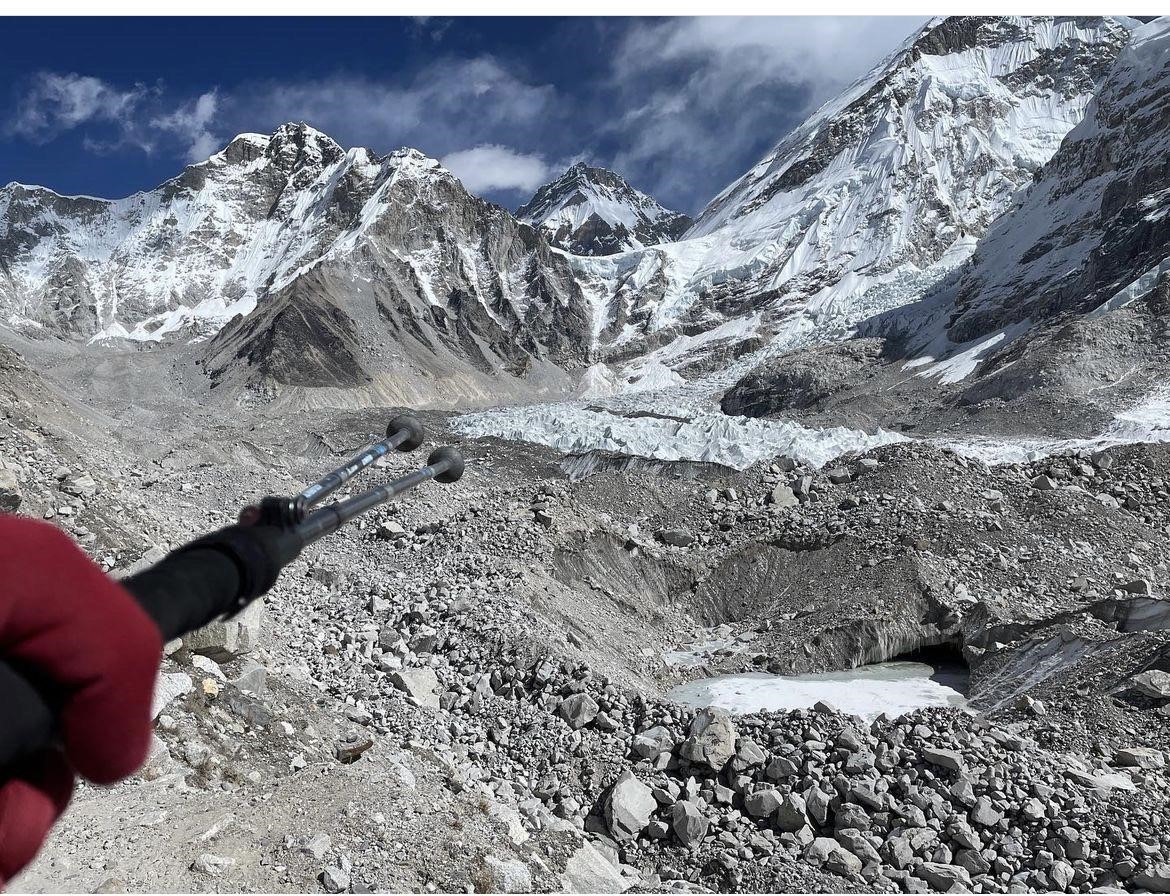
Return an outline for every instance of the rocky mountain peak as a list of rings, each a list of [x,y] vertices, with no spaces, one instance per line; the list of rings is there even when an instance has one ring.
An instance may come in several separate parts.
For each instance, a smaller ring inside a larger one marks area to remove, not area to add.
[[[650,196],[636,189],[616,172],[579,161],[555,180],[541,187],[517,213],[519,219],[543,231],[552,244],[578,255],[606,255],[674,240],[680,237],[691,222],[686,215],[668,210]]]

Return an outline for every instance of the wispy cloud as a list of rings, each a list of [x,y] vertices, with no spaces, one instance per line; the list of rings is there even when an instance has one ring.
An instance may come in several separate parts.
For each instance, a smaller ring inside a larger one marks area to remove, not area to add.
[[[8,132],[36,142],[46,142],[67,131],[90,122],[112,123],[124,128],[132,126],[138,110],[153,92],[142,83],[120,89],[98,78],[71,73],[39,72],[33,75],[7,124]]]
[[[442,159],[443,164],[458,177],[469,191],[476,193],[495,191],[515,191],[531,193],[559,172],[552,169],[540,156],[521,153],[503,145],[487,144],[449,154]]]
[[[693,202],[696,184],[704,185],[701,194],[709,197],[731,181],[820,104],[877,64],[925,20],[895,17],[701,17],[637,23],[627,31],[616,52],[611,77],[617,108],[625,111],[605,127],[617,134],[614,167],[641,177],[648,188],[669,203]]]
[[[556,89],[550,85],[530,83],[491,55],[464,59],[437,59],[404,81],[394,82],[347,76],[297,82],[270,82],[248,85],[223,104],[224,117],[246,130],[273,127],[286,120],[306,120],[344,143],[367,145],[384,151],[408,144],[436,157],[482,143],[511,144],[518,134],[528,137],[558,116]]]
[[[150,123],[152,127],[174,135],[186,145],[186,159],[190,162],[201,161],[219,149],[222,141],[212,130],[212,124],[215,119],[219,104],[217,91],[213,89],[180,106],[170,113],[153,118]]]

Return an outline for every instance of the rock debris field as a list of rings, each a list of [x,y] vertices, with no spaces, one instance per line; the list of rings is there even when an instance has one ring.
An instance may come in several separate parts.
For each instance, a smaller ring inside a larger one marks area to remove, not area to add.
[[[1170,891],[1169,810],[1164,748],[1170,715],[1170,606],[1164,600],[1170,508],[1170,448],[1134,445],[993,468],[917,442],[886,446],[812,470],[781,457],[738,472],[713,465],[565,457],[545,448],[453,435],[443,414],[424,415],[430,443],[457,442],[469,461],[460,484],[423,487],[305,551],[264,601],[235,619],[167,645],[158,685],[153,755],[138,777],[109,789],[85,787],[38,861],[13,890],[614,892],[801,891],[888,892]],[[229,522],[239,506],[266,493],[288,493],[348,456],[382,426],[370,411],[197,418],[113,437],[87,411],[59,398],[14,358],[7,359],[0,494],[3,507],[58,523],[116,576],[140,567],[196,532]],[[850,715],[824,702],[789,710],[735,712],[668,701],[671,688],[719,675],[832,673],[897,659],[962,665],[970,674],[965,706],[931,706],[900,715]],[[390,477],[422,459],[397,454],[371,475]]]

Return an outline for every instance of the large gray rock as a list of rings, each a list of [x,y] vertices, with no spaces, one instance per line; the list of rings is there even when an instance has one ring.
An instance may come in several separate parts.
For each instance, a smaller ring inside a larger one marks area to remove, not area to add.
[[[533,883],[530,869],[522,862],[517,859],[503,859],[488,854],[477,861],[472,871],[472,878],[478,892],[485,893],[525,893],[533,891]]]
[[[5,468],[0,468],[0,512],[13,513],[18,510],[24,498],[15,473]]]
[[[211,876],[220,876],[230,869],[237,861],[232,857],[221,856],[211,853],[203,853],[196,858],[191,866],[194,871]]]
[[[184,637],[184,644],[191,652],[203,655],[222,663],[248,653],[258,647],[265,616],[263,601],[255,600],[244,611],[228,620],[218,620]]]
[[[182,672],[160,674],[156,680],[152,702],[152,718],[156,719],[173,701],[194,691],[194,682],[190,675]]]
[[[791,487],[783,483],[776,485],[768,495],[768,502],[773,505],[779,508],[784,508],[799,505],[799,500]]]
[[[953,750],[939,748],[925,747],[921,750],[923,758],[929,763],[954,772],[961,772],[964,767],[964,762],[961,754]]]
[[[330,865],[323,870],[321,877],[322,886],[325,892],[332,894],[343,893],[349,889],[351,882],[349,873],[341,867]]]
[[[439,709],[439,682],[434,669],[427,667],[419,668],[406,668],[392,673],[389,679],[392,685],[397,689],[406,693],[416,701],[422,707],[434,709]]]
[[[588,693],[576,693],[563,699],[558,708],[558,714],[574,729],[582,728],[594,720],[597,716],[600,709],[599,704]]]
[[[1150,866],[1137,872],[1131,880],[1139,887],[1156,893],[1170,893],[1170,864],[1161,864]]]
[[[1133,767],[1145,769],[1156,769],[1165,767],[1165,754],[1160,750],[1147,747],[1128,747],[1119,749],[1115,752],[1114,759],[1115,764],[1126,767]]]
[[[862,870],[863,862],[831,838],[817,837],[807,848],[804,854],[807,859],[824,865],[827,870],[843,876],[850,876],[858,873]]]
[[[673,805],[671,811],[671,826],[676,836],[684,846],[693,847],[702,841],[709,829],[709,821],[694,802],[686,800],[680,800]]]
[[[806,801],[799,795],[790,793],[784,797],[776,811],[776,822],[781,831],[796,832],[809,823]]]
[[[711,707],[697,711],[689,730],[689,736],[683,743],[680,751],[684,758],[696,763],[706,765],[716,772],[720,771],[736,751],[736,732],[728,713],[723,710]]]
[[[694,543],[695,537],[690,533],[685,530],[679,529],[663,529],[656,532],[656,537],[665,544],[677,547],[687,547]]]
[[[925,862],[915,869],[914,873],[929,884],[932,888],[941,892],[947,892],[956,884],[966,888],[971,887],[971,879],[967,870],[961,866],[935,862]]]
[[[774,789],[763,789],[750,794],[744,798],[744,806],[749,815],[758,818],[765,818],[774,814],[781,805],[782,800],[779,792]]]
[[[863,864],[880,863],[881,859],[876,849],[860,830],[851,828],[837,831],[834,838],[846,849],[860,860]]]
[[[604,806],[604,816],[611,835],[615,840],[622,841],[632,840],[645,829],[657,805],[650,788],[641,782],[630,770],[626,768],[620,775],[606,799]]]
[[[656,725],[634,736],[632,743],[632,749],[639,757],[651,759],[664,752],[672,750],[674,746],[674,735],[664,726]]]
[[[584,841],[581,845],[568,859],[565,869],[560,876],[564,893],[597,893],[616,894],[624,892],[627,885],[618,870],[592,842]]]
[[[97,490],[97,483],[88,473],[70,477],[64,480],[59,486],[62,491],[73,496],[86,498],[95,494]]]
[[[1132,681],[1136,690],[1143,695],[1156,699],[1170,699],[1170,673],[1160,670],[1148,670],[1132,677]]]
[[[988,827],[995,826],[1003,817],[1002,813],[997,810],[988,796],[979,796],[969,814],[969,819],[972,824],[981,827]]]

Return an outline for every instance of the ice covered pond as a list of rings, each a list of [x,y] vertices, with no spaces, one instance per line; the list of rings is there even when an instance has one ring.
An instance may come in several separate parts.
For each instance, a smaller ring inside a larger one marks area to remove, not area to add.
[[[677,686],[668,693],[668,699],[694,708],[716,706],[734,713],[747,713],[761,710],[786,710],[812,707],[817,701],[825,701],[839,710],[872,719],[883,712],[892,717],[923,707],[965,705],[968,675],[960,666],[937,666],[911,661],[891,661],[838,672],[784,676],[765,673],[749,673],[701,679]]]

